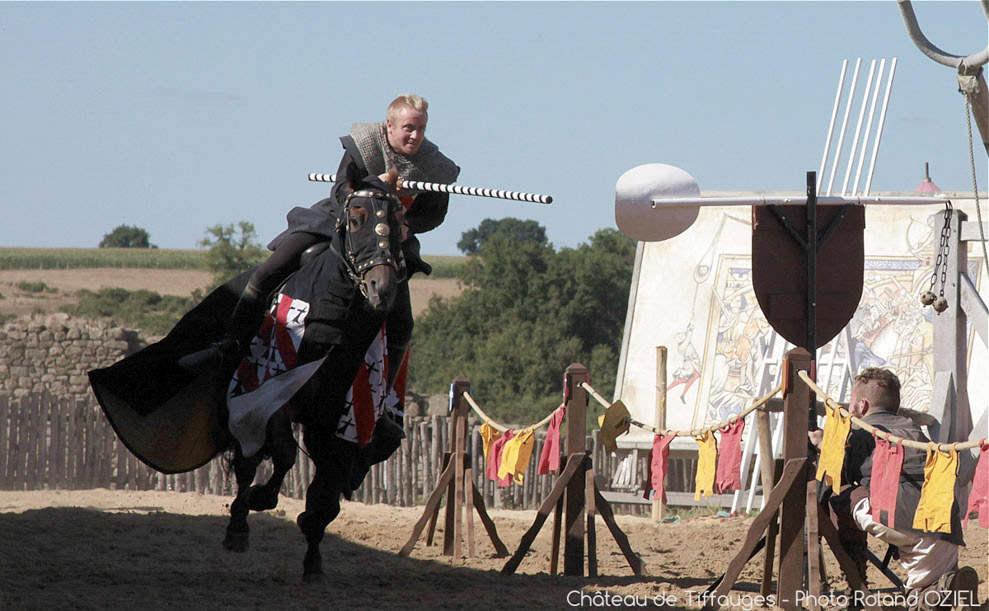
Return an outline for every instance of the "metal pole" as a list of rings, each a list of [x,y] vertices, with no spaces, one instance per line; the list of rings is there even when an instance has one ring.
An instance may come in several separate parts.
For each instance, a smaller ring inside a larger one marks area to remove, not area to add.
[[[837,88],[831,116],[827,133],[825,145],[819,170],[819,175],[823,176],[825,169],[827,160],[829,155],[834,126],[843,91],[843,85],[847,69],[848,60],[843,60]]]
[[[858,58],[854,69],[852,82],[850,87],[849,96],[847,100],[840,134],[837,146],[835,158],[833,161],[826,195],[831,195],[832,188],[840,159],[843,145],[844,137],[847,130],[847,125],[851,109],[854,99],[858,76],[861,64],[861,58]]]
[[[871,186],[883,129],[889,100],[897,63],[895,56],[892,60],[882,107],[880,114],[876,137],[873,148],[868,176],[864,190],[864,194],[867,195],[871,192]]]
[[[870,64],[869,71],[865,86],[859,115],[857,121],[856,127],[849,158],[844,178],[841,195],[845,197],[850,178],[852,167],[854,163],[861,132],[862,125],[872,83],[876,64],[876,60],[873,59]],[[868,134],[866,134],[866,140],[868,140]],[[863,149],[866,147],[863,143]]]
[[[806,239],[807,279],[807,350],[810,354],[810,365],[812,377],[816,373],[815,369],[817,349],[816,317],[817,285],[817,251],[818,247],[816,197],[817,188],[815,172],[811,171],[807,173]],[[815,430],[817,421],[815,411],[812,407],[808,414],[809,430]]]
[[[880,62],[879,70],[876,76],[875,84],[869,114],[869,118],[866,126],[865,135],[862,148],[860,152],[855,178],[852,191],[853,196],[858,194],[858,189],[872,127],[878,100],[880,85],[885,69],[886,59],[882,58]]]

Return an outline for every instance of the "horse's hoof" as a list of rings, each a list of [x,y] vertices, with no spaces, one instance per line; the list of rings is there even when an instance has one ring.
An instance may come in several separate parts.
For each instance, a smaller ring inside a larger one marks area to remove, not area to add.
[[[248,492],[248,504],[250,509],[254,511],[263,511],[273,509],[277,506],[278,500],[278,492],[276,491],[272,494],[268,489],[260,485],[253,485]]]
[[[303,584],[317,584],[326,582],[326,575],[320,571],[321,572],[315,573],[304,573],[303,578]]]
[[[238,553],[246,552],[249,548],[249,532],[235,532],[227,531],[223,544],[224,549]]]

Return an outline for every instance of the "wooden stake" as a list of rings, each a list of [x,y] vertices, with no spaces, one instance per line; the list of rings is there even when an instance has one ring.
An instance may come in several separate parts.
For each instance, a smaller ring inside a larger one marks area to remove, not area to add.
[[[666,429],[667,385],[667,361],[668,351],[666,346],[656,346],[656,409],[655,418],[656,428]],[[661,522],[665,514],[665,507],[662,501],[662,494],[655,493],[652,502],[652,522]],[[651,485],[650,481],[646,482],[647,486]]]

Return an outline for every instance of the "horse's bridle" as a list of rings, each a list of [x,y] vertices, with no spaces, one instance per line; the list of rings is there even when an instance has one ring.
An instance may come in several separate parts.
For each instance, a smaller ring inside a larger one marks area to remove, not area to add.
[[[348,229],[352,199],[359,198],[385,203],[387,207],[401,207],[401,203],[395,195],[380,190],[364,189],[351,192],[346,198],[341,217],[337,219],[337,229],[343,231],[344,254],[342,253],[348,275],[352,282],[366,299],[368,295],[364,274],[371,268],[381,265],[391,265],[402,280],[407,272],[399,238],[399,245],[394,253],[391,248],[392,234],[396,229],[391,226],[392,214],[381,207],[369,206],[367,223],[372,223],[376,241],[373,256],[358,260],[354,234]],[[367,231],[366,227],[362,227],[360,233]]]

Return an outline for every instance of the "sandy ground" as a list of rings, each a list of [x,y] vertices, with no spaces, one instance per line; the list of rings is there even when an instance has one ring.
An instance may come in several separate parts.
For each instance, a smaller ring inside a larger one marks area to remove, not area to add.
[[[212,277],[210,272],[199,270],[179,270],[112,268],[93,268],[73,270],[0,270],[0,292],[4,297],[0,302],[0,313],[21,315],[40,310],[47,312],[57,311],[66,304],[75,303],[74,292],[82,288],[97,290],[104,287],[116,287],[131,290],[149,290],[165,295],[190,296],[195,289],[204,289],[209,286]],[[411,299],[414,315],[426,310],[430,298],[434,295],[450,297],[461,293],[457,279],[430,279],[419,274],[410,283]],[[42,282],[54,291],[31,293],[19,289],[15,286],[21,281]]]
[[[441,555],[442,519],[438,526],[436,545],[427,548],[424,535],[408,559],[397,555],[424,509],[345,503],[340,516],[330,526],[322,545],[326,578],[322,583],[301,584],[301,565],[305,544],[293,521],[304,503],[283,497],[276,511],[251,515],[251,550],[239,555],[221,549],[230,498],[189,493],[93,491],[0,492],[0,608],[162,609],[179,607],[249,609],[425,608],[438,609],[567,608],[584,600],[583,607],[602,607],[603,595],[622,598],[608,607],[699,608],[695,596],[723,572],[745,537],[752,518],[698,518],[675,524],[654,524],[647,518],[618,515],[618,522],[645,563],[645,576],[634,576],[600,518],[596,521],[599,578],[549,576],[552,518],[545,524],[515,576],[499,573],[507,558],[498,558],[480,523],[475,520],[476,556],[458,559]],[[981,577],[980,600],[987,598],[987,531],[970,523],[961,562],[976,567]],[[536,516],[534,511],[494,511],[492,517],[505,544],[513,552]],[[745,567],[737,585],[728,608],[756,608],[753,588],[761,577],[762,552]],[[833,588],[845,588],[830,552],[824,554]],[[869,582],[884,589],[890,586],[873,567]]]

